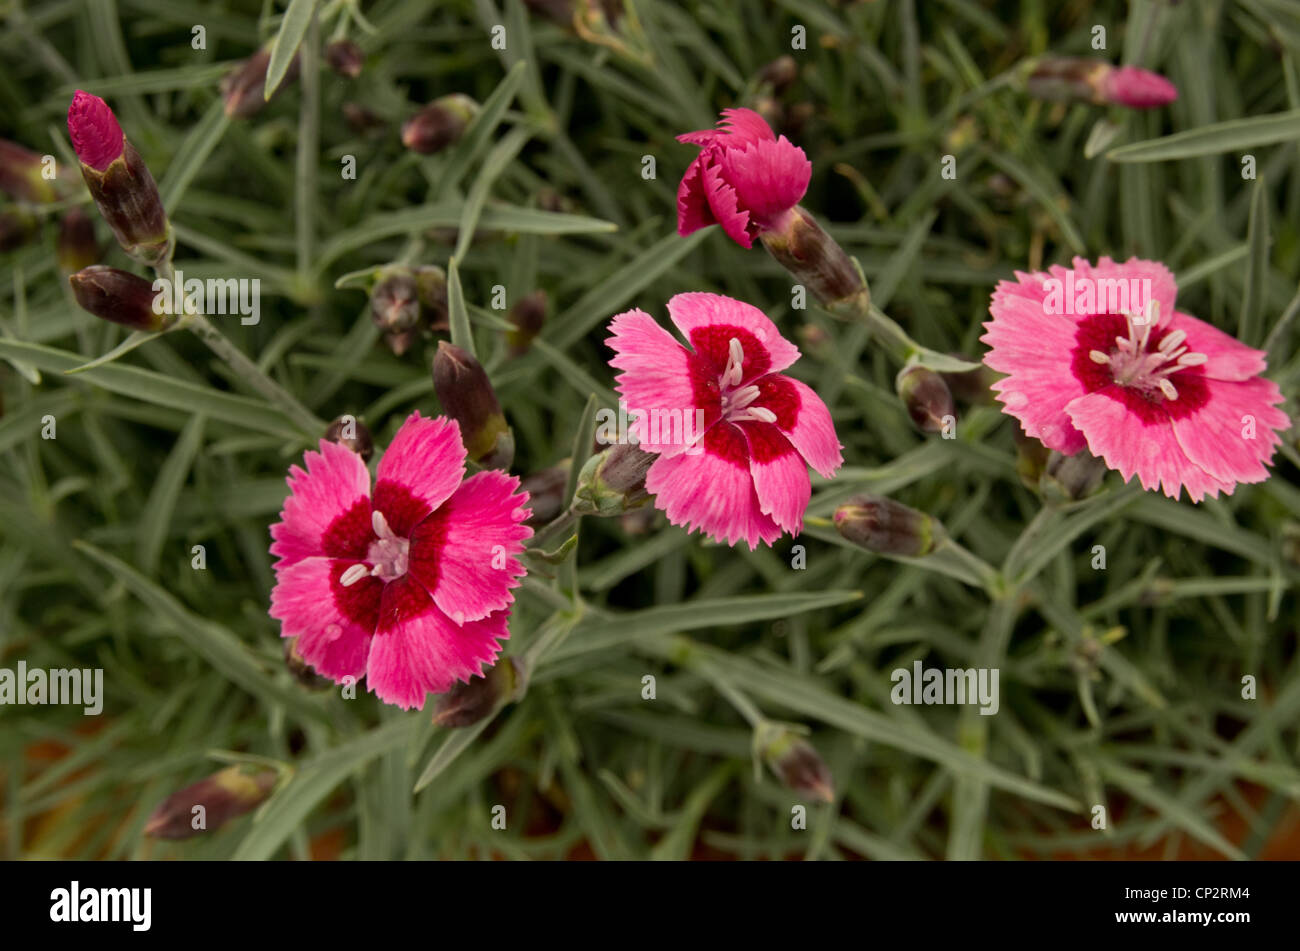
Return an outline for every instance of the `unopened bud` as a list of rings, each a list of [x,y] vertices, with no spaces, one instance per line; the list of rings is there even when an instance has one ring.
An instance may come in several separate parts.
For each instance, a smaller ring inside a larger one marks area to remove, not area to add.
[[[763,720],[755,728],[753,740],[756,755],[771,769],[785,787],[802,796],[828,803],[834,800],[833,779],[828,766],[813,746],[794,729],[783,724]]]
[[[69,281],[77,303],[86,311],[96,316],[135,330],[158,331],[165,329],[174,321],[175,317],[160,312],[155,306],[156,296],[152,282],[126,271],[102,265],[94,265],[70,275]]]
[[[1020,427],[1015,426],[1013,436],[1016,447],[1016,471],[1023,484],[1033,491],[1037,492],[1051,451],[1038,439],[1026,435]]]
[[[545,320],[547,308],[547,296],[544,290],[536,290],[519,299],[510,310],[508,318],[515,328],[507,332],[506,339],[512,356],[519,356],[528,350],[531,343],[541,331]]]
[[[102,215],[126,253],[141,263],[152,266],[168,258],[172,250],[171,230],[155,181],[140,156],[125,137],[112,111],[102,99],[79,90],[75,94],[68,113],[68,128],[81,165],[82,175]]]
[[[1050,500],[1064,502],[1079,500],[1095,493],[1104,481],[1107,469],[1105,463],[1084,449],[1072,455],[1066,455],[1053,450],[1048,457],[1039,485],[1041,493]]]
[[[479,106],[473,99],[462,94],[451,94],[432,101],[402,126],[401,139],[406,148],[421,154],[434,154],[459,140],[470,122],[478,112]]]
[[[943,538],[943,530],[939,521],[922,512],[882,496],[860,495],[836,509],[833,518],[836,528],[844,538],[865,549],[878,554],[917,557],[929,554]]]
[[[386,126],[385,120],[371,109],[356,102],[345,102],[342,106],[342,113],[345,120],[351,130],[358,135],[364,135]]]
[[[96,241],[93,221],[87,213],[80,208],[74,207],[66,212],[61,219],[57,244],[57,256],[60,268],[66,273],[72,273],[96,264],[100,257],[100,250]]]
[[[514,439],[486,373],[478,360],[466,351],[445,341],[440,341],[433,363],[432,370],[435,391],[445,412],[458,422],[469,460],[478,462],[486,468],[508,469],[514,454]]]
[[[643,505],[651,498],[645,487],[646,474],[658,456],[629,443],[618,443],[589,458],[580,472],[573,505],[574,511],[583,515],[615,516]]]
[[[0,211],[0,253],[6,253],[27,244],[36,235],[38,222],[35,216],[25,208],[11,208]]]
[[[956,418],[952,395],[942,376],[929,368],[916,364],[904,368],[896,377],[896,390],[913,423],[923,432],[936,433],[943,431],[949,420]]]
[[[1163,106],[1177,99],[1178,89],[1167,79],[1153,72],[1134,66],[1115,67],[1105,61],[1073,57],[1046,57],[1036,62],[1026,79],[1026,90],[1032,97],[1052,101],[1081,102],[1116,105],[1142,109]]]
[[[531,526],[543,525],[550,522],[560,514],[567,501],[564,494],[567,484],[569,468],[565,464],[549,467],[528,475],[522,479],[521,489],[528,493],[531,513],[524,524]]]
[[[451,728],[468,727],[494,714],[507,704],[519,700],[526,689],[526,672],[521,662],[511,655],[490,668],[480,677],[473,677],[467,682],[455,684],[450,691],[438,700],[433,717],[434,725]]]
[[[798,75],[798,66],[796,61],[792,56],[787,54],[766,64],[759,72],[758,77],[759,81],[770,86],[774,94],[779,96],[794,82]]]
[[[205,831],[213,831],[232,819],[251,811],[267,799],[274,788],[278,777],[277,771],[269,767],[252,765],[233,765],[172,794],[152,812],[144,829],[144,835],[159,839],[186,839]]]
[[[976,369],[963,372],[946,372],[941,374],[951,393],[959,401],[973,405],[992,405],[995,401],[991,387],[1000,375],[981,363]],[[958,359],[967,359],[962,354],[954,353],[950,355]]]
[[[395,356],[402,357],[419,340],[420,334],[417,329],[389,332],[382,335],[385,344]]]
[[[387,333],[397,333],[415,329],[420,323],[420,308],[417,285],[414,272],[411,268],[402,266],[391,266],[381,269],[376,276],[376,282],[371,292],[371,316],[376,326]]]
[[[421,326],[434,332],[445,331],[449,328],[449,306],[446,273],[442,268],[434,265],[423,265],[415,268],[414,275],[416,283],[417,299],[421,309]]]
[[[220,89],[224,103],[224,110],[227,116],[234,119],[248,118],[260,112],[268,103],[265,94],[266,78],[270,60],[270,48],[262,48],[253,55],[240,63],[220,81]],[[280,85],[272,96],[272,100],[288,85],[297,78],[300,67],[299,55],[295,54]]]
[[[319,675],[300,653],[297,647],[297,637],[284,638],[284,661],[287,669],[297,682],[307,688],[315,690],[324,689],[333,685],[333,681]]]
[[[827,307],[857,297],[869,298],[869,291],[857,267],[841,246],[823,230],[812,215],[801,206],[795,206],[771,230],[763,232],[760,239],[771,255],[819,302]]]
[[[44,167],[42,156],[12,141],[0,139],[0,191],[18,201],[34,203],[48,203],[60,199],[60,190],[57,186],[57,180],[47,180],[43,174]]]
[[[365,58],[364,54],[358,45],[351,40],[345,38],[332,41],[325,48],[325,60],[328,65],[335,73],[348,79],[355,79],[361,74]]]
[[[374,446],[371,432],[364,423],[352,416],[348,415],[336,418],[327,428],[324,438],[328,441],[340,444],[361,456],[364,461],[369,461],[373,453]]]

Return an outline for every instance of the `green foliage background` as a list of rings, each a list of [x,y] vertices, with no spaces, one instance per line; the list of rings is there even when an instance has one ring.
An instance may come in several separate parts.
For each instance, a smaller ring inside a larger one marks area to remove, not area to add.
[[[519,440],[514,471],[522,475],[584,454],[584,406],[615,406],[603,326],[633,305],[661,317],[672,293],[713,289],[763,307],[806,354],[793,370],[831,405],[847,462],[834,483],[816,479],[806,534],[755,552],[708,545],[657,518],[583,522],[576,561],[520,589],[509,651],[541,655],[525,698],[479,728],[450,732],[375,702],[302,689],[284,669],[278,625],[266,615],[271,579],[267,529],[282,505],[285,470],[316,438],[240,382],[189,334],[170,334],[80,375],[63,372],[110,351],[125,334],[77,309],[53,258],[54,216],[38,242],[0,259],[4,415],[0,423],[0,665],[105,668],[106,710],[95,722],[61,707],[0,709],[6,856],[263,858],[338,853],[354,858],[1027,857],[1152,847],[1172,858],[1191,842],[1217,856],[1258,856],[1300,796],[1295,535],[1300,506],[1293,431],[1270,481],[1197,506],[1124,489],[1114,474],[1095,500],[1048,507],[1018,479],[1012,421],[989,405],[962,406],[956,441],[916,433],[893,392],[894,367],[863,330],[790,305],[790,279],[761,250],[744,251],[713,229],[684,240],[675,235],[675,186],[694,152],[673,136],[712,124],[719,109],[767,95],[755,75],[807,27],[797,80],[778,100],[787,117],[811,112],[796,138],[815,166],[806,205],[861,262],[877,303],[927,347],[976,357],[991,290],[1000,278],[1075,255],[1160,258],[1178,273],[1180,307],[1234,333],[1242,319],[1268,331],[1293,312],[1300,257],[1300,5],[1282,0],[1103,3],[641,1],[600,44],[516,1],[374,0],[348,30],[369,56],[354,82],[314,66],[347,1],[317,4],[324,21],[305,30],[303,75],[251,120],[225,120],[217,80],[313,2],[153,0],[8,0],[0,5],[0,135],[73,162],[62,117],[76,87],[107,97],[162,187],[186,276],[260,278],[262,322],[219,321],[223,332],[323,420],[355,412],[384,445],[409,411],[436,412],[426,343],[397,358],[381,346],[360,292],[332,286],[344,274],[406,255],[445,267],[466,235],[457,263],[476,343]],[[990,587],[850,548],[824,520],[859,491],[888,494],[932,514],[999,574]],[[261,813],[178,844],[140,836],[155,804],[232,756],[266,757],[293,768]],[[1031,102],[1015,85],[1016,70],[1045,52],[1139,63],[1171,77],[1182,93],[1173,106],[1142,113]],[[808,830],[791,830],[792,793],[750,767],[751,712],[805,725],[836,778],[836,803],[809,806]],[[890,671],[921,659],[929,666],[1001,668],[1000,713],[890,704]],[[465,141],[430,158],[404,152],[396,130],[420,103],[459,91],[490,105]],[[552,302],[547,326],[529,354],[509,359],[490,292],[499,283],[512,301],[540,287]],[[1293,328],[1270,335],[1270,373],[1293,398],[1300,373]],[[1196,129],[1191,140],[1085,156],[1098,121],[1115,123],[1110,149]],[[360,137],[342,119],[343,102],[362,102],[388,124]],[[1104,834],[1089,825],[1095,803],[1110,811]],[[1256,155],[1258,180],[1241,179],[1243,153]],[[490,828],[494,804],[507,805],[508,830]],[[1094,24],[1107,27],[1107,51],[1090,48]],[[1259,699],[1242,700],[1242,676],[1258,679]],[[342,156],[357,157],[356,181],[341,178]],[[943,155],[956,156],[957,179],[939,176]],[[644,675],[657,676],[657,700],[642,700]],[[206,26],[206,50],[191,48],[192,25]],[[806,546],[807,569],[792,569],[793,544]],[[196,544],[206,546],[207,571],[189,565]],[[506,26],[507,50],[489,44],[495,24]],[[655,156],[658,177],[642,179],[642,155]],[[57,418],[57,439],[40,438],[45,415]]]

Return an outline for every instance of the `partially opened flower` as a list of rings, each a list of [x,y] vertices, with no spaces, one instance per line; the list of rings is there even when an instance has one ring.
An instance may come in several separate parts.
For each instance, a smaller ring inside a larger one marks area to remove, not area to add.
[[[659,454],[646,476],[646,488],[671,521],[733,545],[742,538],[753,549],[760,539],[769,545],[784,532],[799,533],[812,489],[806,465],[829,478],[843,462],[828,408],[808,385],[780,373],[798,360],[799,352],[757,307],[709,292],[673,296],[666,306],[675,325],[691,344],[687,349],[640,309],[615,316],[608,344],[617,352],[610,365],[623,371],[617,378],[617,389],[638,421],[641,449]]]
[[[683,236],[713,224],[720,224],[728,236],[748,249],[766,231],[777,230],[807,192],[812,167],[804,152],[783,136],[778,138],[759,114],[747,108],[724,109],[717,129],[696,131],[678,136],[680,142],[698,145],[702,150],[684,174],[678,193],[678,231]]]
[[[1136,474],[1145,489],[1159,488],[1175,499],[1184,487],[1193,501],[1233,491],[1236,484],[1263,481],[1279,439],[1275,432],[1290,427],[1288,416],[1275,407],[1284,400],[1276,384],[1259,376],[1265,367],[1264,353],[1175,308],[1176,288],[1172,274],[1160,263],[1134,259],[1119,265],[1104,256],[1095,267],[1078,257],[1070,269],[1054,265],[1048,273],[1017,273],[1015,281],[1001,281],[993,296],[987,332],[981,339],[991,347],[984,362],[1007,375],[992,386],[1009,414],[1019,419],[1026,433],[1061,453],[1072,454],[1086,447],[1127,480]]]
[[[512,591],[525,569],[515,557],[533,531],[521,523],[530,515],[517,478],[487,470],[464,479],[466,453],[456,422],[443,418],[428,419],[415,412],[404,422],[378,465],[373,492],[365,464],[357,454],[337,443],[321,440],[319,451],[305,453],[306,470],[292,466],[288,480],[291,490],[278,523],[271,527],[277,581],[271,596],[270,614],[282,622],[282,637],[297,637],[297,651],[320,673],[338,682],[365,674],[370,690],[384,701],[406,709],[423,705],[426,693],[441,693],[495,662],[507,630]]]

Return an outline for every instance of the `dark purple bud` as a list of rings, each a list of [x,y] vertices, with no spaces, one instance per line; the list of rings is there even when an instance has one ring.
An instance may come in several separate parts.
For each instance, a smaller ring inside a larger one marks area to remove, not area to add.
[[[375,325],[387,333],[399,333],[417,328],[420,322],[420,306],[414,270],[403,266],[391,266],[381,269],[376,276],[377,280],[371,291],[371,315]]]
[[[265,86],[270,57],[269,47],[257,51],[254,55],[240,63],[221,80],[220,89],[224,102],[224,109],[227,116],[236,119],[248,118],[260,112],[268,103],[265,97]],[[272,100],[287,86],[297,78],[300,67],[300,57],[295,55],[280,85],[272,96]]]
[[[445,412],[458,423],[468,458],[487,468],[508,469],[514,454],[514,439],[487,375],[479,361],[466,351],[445,341],[440,341],[433,361],[432,372],[435,391]]]
[[[329,67],[337,74],[348,79],[355,79],[361,74],[365,58],[364,54],[356,43],[348,39],[340,39],[329,42],[325,49],[325,60]]]
[[[66,273],[72,273],[96,264],[100,257],[100,250],[96,240],[93,221],[83,209],[74,207],[65,213],[61,219],[57,245],[57,255],[60,268]]]
[[[955,422],[955,411],[951,392],[941,375],[921,365],[911,365],[901,370],[896,379],[896,390],[914,425],[923,432],[940,433]]]
[[[373,453],[374,446],[371,432],[365,424],[349,414],[337,418],[329,425],[324,435],[326,440],[340,444],[358,454],[365,461],[369,461]]]
[[[434,725],[451,728],[462,728],[470,726],[497,712],[508,703],[518,701],[526,689],[526,672],[518,659],[511,655],[490,668],[480,677],[473,677],[467,682],[455,684],[450,691],[438,700],[433,717]]]
[[[152,282],[126,271],[102,265],[93,265],[69,276],[69,281],[78,304],[86,311],[96,316],[135,330],[160,331],[169,326],[176,318],[165,313],[166,293],[156,293]]]
[[[760,82],[769,85],[774,95],[780,95],[798,78],[798,66],[796,61],[791,55],[784,55],[768,63],[759,71],[758,78]]]
[[[825,232],[810,213],[801,206],[796,206],[770,230],[763,232],[760,237],[763,244],[774,258],[787,269],[815,300],[827,307],[856,298],[863,298],[863,309],[869,298],[868,288],[856,265],[836,241]]]
[[[532,513],[525,523],[530,526],[543,525],[550,522],[560,514],[567,501],[564,495],[567,483],[569,469],[567,465],[557,465],[532,473],[522,479],[521,488],[529,494],[529,505]]]
[[[176,840],[189,838],[203,832],[216,830],[230,820],[251,811],[267,799],[274,788],[278,777],[277,771],[269,767],[249,765],[233,765],[172,794],[155,809],[144,828],[144,834],[152,838]]]
[[[36,234],[38,229],[38,222],[35,216],[23,208],[10,208],[0,211],[0,253],[6,253],[27,244]]]
[[[941,524],[931,516],[882,496],[862,495],[837,508],[833,517],[836,528],[844,538],[867,550],[879,554],[912,557],[919,557],[930,553],[944,536]]]
[[[612,446],[591,457],[580,472],[573,505],[574,511],[584,515],[615,516],[645,504],[651,498],[645,487],[646,474],[657,457],[631,444],[621,443]]]
[[[519,299],[509,311],[508,320],[514,325],[514,329],[506,333],[506,339],[512,356],[519,356],[528,350],[531,343],[540,332],[545,321],[548,301],[545,291],[538,289]]]
[[[787,789],[808,798],[830,803],[834,801],[833,779],[828,766],[813,746],[794,729],[783,724],[763,720],[755,729],[754,744],[757,753]]]
[[[458,141],[480,107],[471,97],[456,93],[441,97],[428,104],[402,126],[401,139],[406,148],[421,154],[433,154]]]

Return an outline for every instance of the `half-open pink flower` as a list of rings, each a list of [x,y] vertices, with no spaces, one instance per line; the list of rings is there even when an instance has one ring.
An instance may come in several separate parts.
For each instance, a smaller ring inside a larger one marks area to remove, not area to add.
[[[1120,265],[1103,256],[1095,267],[1078,257],[1071,268],[1052,266],[1047,273],[1016,273],[1016,281],[1002,281],[994,292],[984,342],[991,346],[985,364],[1008,375],[993,385],[996,395],[1028,435],[1067,455],[1086,447],[1128,480],[1136,473],[1144,489],[1160,488],[1173,499],[1184,487],[1192,501],[1233,491],[1237,483],[1263,482],[1279,439],[1276,433],[1291,426],[1287,415],[1275,407],[1284,400],[1276,384],[1259,376],[1265,367],[1265,355],[1205,322],[1175,309],[1176,284],[1163,264],[1134,258]]]
[[[778,138],[762,117],[748,108],[724,109],[717,129],[696,131],[678,136],[680,142],[699,145],[702,150],[685,172],[678,193],[678,231],[683,236],[713,224],[720,224],[728,236],[748,249],[763,232],[778,228],[783,218],[796,207],[808,188],[812,167],[804,152],[783,136]]]
[[[753,549],[760,539],[769,545],[785,531],[798,534],[811,493],[808,464],[828,479],[842,465],[841,449],[826,405],[808,385],[780,373],[798,360],[799,350],[783,338],[769,317],[747,303],[711,293],[684,293],[671,298],[667,305],[672,321],[691,344],[687,349],[645,312],[633,309],[612,319],[608,344],[617,352],[610,365],[621,370],[615,383],[629,410],[653,419],[694,420],[698,409],[702,427],[687,438],[642,426],[640,448],[659,455],[647,473],[645,486],[671,521],[733,545],[742,538]]]
[[[518,479],[499,471],[484,471],[464,479],[466,453],[456,422],[445,418],[428,419],[415,412],[404,422],[378,465],[373,492],[365,464],[357,454],[339,444],[322,440],[319,449],[305,454],[306,470],[293,465],[288,478],[291,493],[272,532],[277,581],[271,595],[270,615],[282,621],[282,637],[296,637],[298,652],[320,673],[338,682],[365,674],[370,690],[384,701],[406,709],[423,705],[426,693],[441,693],[494,663],[507,630],[511,590],[526,571],[515,557],[533,531],[521,523],[530,515]]]

